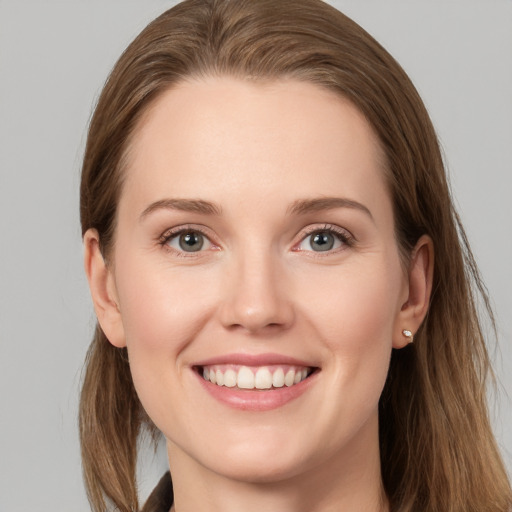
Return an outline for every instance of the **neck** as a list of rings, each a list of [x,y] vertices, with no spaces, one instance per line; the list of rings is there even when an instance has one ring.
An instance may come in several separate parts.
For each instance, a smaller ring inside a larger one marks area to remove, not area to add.
[[[173,444],[168,442],[168,451],[175,495],[175,512],[240,512],[261,512],[261,510],[277,510],[284,512],[387,512],[389,508],[381,479],[378,437],[375,424],[370,427],[374,434],[370,443],[365,435],[359,442],[353,443],[341,453],[337,453],[320,465],[282,479],[265,481],[241,481],[212,471],[199,464]]]

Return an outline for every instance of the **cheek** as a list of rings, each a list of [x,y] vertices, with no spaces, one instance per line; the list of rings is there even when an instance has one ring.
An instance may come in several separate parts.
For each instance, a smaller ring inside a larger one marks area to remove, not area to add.
[[[400,291],[403,284],[403,278],[399,265],[388,264],[385,259],[380,264],[340,269],[338,275],[330,277],[326,282],[323,293],[316,293],[314,298],[305,302],[304,315],[319,333],[322,342],[333,356],[332,364],[338,376],[341,386],[359,390],[361,399],[368,392],[379,395],[386,378],[392,346],[392,337],[397,316],[400,310]]]
[[[122,262],[116,269],[120,305],[128,349],[132,351],[142,351],[159,353],[163,350],[172,353],[179,353],[201,328],[208,317],[208,312],[213,308],[213,295],[211,286],[200,286],[200,283],[208,282],[207,277],[197,276],[202,272],[196,270],[196,274],[193,278],[184,271],[177,272],[160,264],[148,264],[147,258]]]
[[[317,276],[311,281],[324,284],[316,287],[316,291],[310,287],[303,289],[301,295],[308,297],[307,303],[319,319],[330,339],[341,337],[348,342],[364,338],[364,334],[373,332],[374,336],[366,338],[366,344],[380,341],[376,337],[384,337],[391,341],[392,327],[396,316],[399,311],[399,298],[402,285],[402,276],[396,265],[387,264],[385,260],[372,265],[359,264],[340,268],[337,272],[326,273],[324,278]]]
[[[127,259],[116,265],[116,278],[119,301],[133,381],[142,404],[157,426],[165,425],[164,419],[168,417],[170,402],[178,409],[183,393],[183,362],[182,355],[204,327],[214,309],[214,286],[204,286],[205,276],[198,275],[202,271],[195,269],[196,278],[185,271],[176,272],[171,268],[143,257]]]

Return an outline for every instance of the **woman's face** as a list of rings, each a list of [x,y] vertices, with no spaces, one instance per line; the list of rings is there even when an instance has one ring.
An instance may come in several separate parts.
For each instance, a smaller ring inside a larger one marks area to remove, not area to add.
[[[134,135],[128,155],[108,290],[119,311],[117,328],[103,327],[113,344],[127,347],[135,386],[144,408],[167,439],[171,460],[240,480],[263,481],[283,479],[315,469],[363,466],[378,455],[377,406],[387,373],[391,349],[402,344],[403,315],[409,295],[408,276],[401,265],[394,235],[392,205],[384,178],[383,161],[376,137],[362,115],[349,102],[312,84],[289,81],[256,84],[222,77],[186,82],[164,93],[146,113]]]

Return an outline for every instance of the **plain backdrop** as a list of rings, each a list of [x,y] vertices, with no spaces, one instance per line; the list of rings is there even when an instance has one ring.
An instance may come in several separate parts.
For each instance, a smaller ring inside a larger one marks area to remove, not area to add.
[[[0,511],[85,511],[89,510],[82,484],[76,420],[81,367],[94,325],[91,303],[82,269],[82,251],[78,213],[79,170],[90,112],[107,74],[124,48],[148,21],[175,3],[161,0],[0,0]],[[508,0],[342,0],[330,2],[358,21],[398,59],[416,84],[427,105],[440,136],[456,200],[484,278],[495,305],[499,327],[500,349],[491,348],[501,386],[493,417],[496,435],[510,472],[512,466],[512,193],[512,2]],[[154,458],[149,452],[145,457],[140,492],[145,495],[165,468],[165,456],[161,450]]]

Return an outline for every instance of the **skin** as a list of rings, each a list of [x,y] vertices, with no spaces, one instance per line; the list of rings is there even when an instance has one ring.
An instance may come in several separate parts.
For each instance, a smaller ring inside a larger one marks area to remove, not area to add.
[[[99,322],[113,346],[128,348],[133,379],[144,408],[166,438],[177,512],[196,511],[376,511],[388,509],[381,482],[378,437],[378,402],[386,378],[391,350],[408,344],[402,329],[417,330],[426,313],[431,286],[433,251],[430,239],[421,237],[406,268],[401,261],[395,237],[391,199],[384,178],[384,160],[375,135],[363,116],[349,102],[312,84],[289,81],[261,83],[218,77],[183,83],[164,93],[146,112],[132,140],[119,207],[114,249],[107,266],[99,251],[97,232],[90,230],[85,235],[85,265]],[[220,402],[205,392],[192,366],[199,361],[228,354],[264,354],[270,352],[299,359],[318,369],[305,392],[285,405],[266,411],[241,410]],[[206,237],[202,251],[187,253],[180,248],[177,237],[165,243],[162,236],[179,227],[202,230]],[[165,199],[201,200],[216,204],[217,213],[154,207],[144,215],[150,205]],[[333,250],[318,252],[311,244],[311,231],[325,231],[326,225],[349,237],[349,241],[337,239]],[[341,205],[296,212],[297,201],[343,197],[364,207]]]

